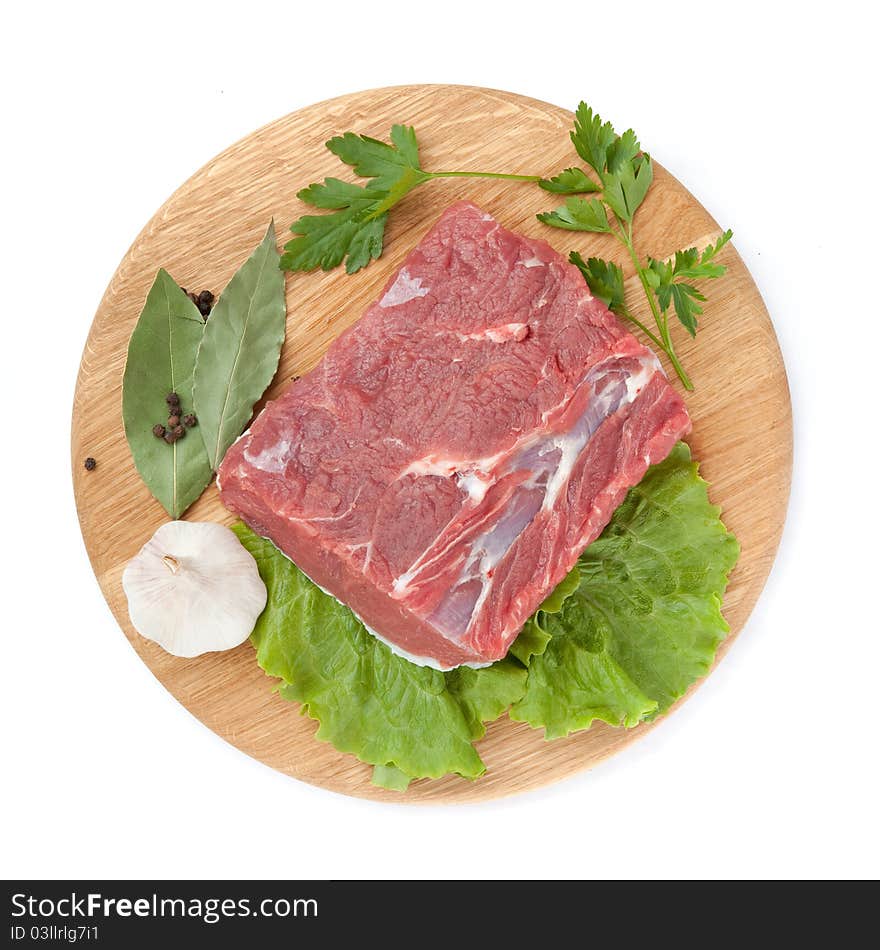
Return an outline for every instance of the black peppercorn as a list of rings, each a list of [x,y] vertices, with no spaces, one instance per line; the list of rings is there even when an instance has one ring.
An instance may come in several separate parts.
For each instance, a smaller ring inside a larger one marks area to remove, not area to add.
[[[153,434],[158,438],[164,437],[166,430],[165,426],[161,424],[155,424],[152,429]]]
[[[175,412],[169,415],[168,422],[168,426],[172,429],[179,425],[180,421],[179,415]]]
[[[169,407],[174,407],[179,405],[180,401],[179,396],[175,392],[171,392],[164,398]]]
[[[178,424],[172,430],[174,434],[177,439],[182,438],[186,435],[186,430],[182,425]]]
[[[191,428],[197,424],[197,417],[191,413],[184,416],[182,420],[184,426]]]
[[[86,471],[93,471],[96,467],[97,464],[95,459],[92,457],[87,457],[84,462],[84,467]]]
[[[170,430],[166,431],[163,437],[164,441],[169,444],[173,444],[177,440],[175,434]]]
[[[215,299],[213,293],[207,290],[204,290],[199,293],[197,300],[197,306],[202,316],[206,318],[210,313]]]

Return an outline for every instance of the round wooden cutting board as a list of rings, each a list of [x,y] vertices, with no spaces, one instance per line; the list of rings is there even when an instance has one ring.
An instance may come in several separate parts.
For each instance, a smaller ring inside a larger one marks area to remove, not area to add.
[[[138,477],[122,429],[121,387],[128,340],[158,268],[163,266],[186,288],[220,292],[275,218],[281,241],[288,226],[306,210],[295,192],[325,176],[350,177],[342,164],[323,147],[326,139],[350,129],[386,140],[392,123],[409,123],[417,129],[423,166],[429,170],[468,169],[550,175],[577,162],[568,135],[573,115],[564,109],[506,92],[458,86],[406,86],[357,93],[305,108],[262,128],[223,152],[176,191],[151,219],[123,259],[100,304],[84,350],[73,408],[72,467],[80,522],[92,565],[111,609],[136,652],[172,694],[207,725],[238,748],[282,772],[338,792],[396,802],[461,802],[489,799],[545,785],[589,767],[625,747],[658,723],[625,730],[599,725],[565,739],[545,741],[541,732],[502,717],[477,745],[488,772],[475,782],[454,777],[416,782],[403,794],[370,785],[371,767],[314,739],[317,724],[276,694],[247,642],[235,650],[190,660],[175,658],[134,633],[120,581],[124,566],[168,517]],[[732,631],[718,654],[722,656],[742,628],[767,578],[782,530],[789,491],[792,450],[791,408],[783,362],[770,320],[758,290],[732,245],[721,253],[729,274],[709,287],[709,302],[695,343],[678,325],[672,330],[679,353],[697,388],[686,400],[694,423],[689,443],[727,524],[741,542],[742,552],[723,604]],[[547,229],[534,216],[560,201],[530,184],[467,178],[428,182],[406,198],[390,215],[384,256],[354,276],[336,271],[287,275],[287,336],[279,370],[268,396],[273,397],[316,363],[332,339],[357,319],[444,207],[461,197],[477,202],[508,228],[550,241],[559,251],[624,258],[610,237]],[[655,182],[637,216],[636,241],[639,252],[663,258],[681,247],[707,244],[721,232],[716,223],[679,182],[655,164]],[[185,515],[190,520],[233,522],[212,485]],[[630,282],[628,298],[640,319],[651,321],[641,291]],[[98,460],[94,472],[83,470],[87,455]],[[95,404],[115,411],[89,412]]]

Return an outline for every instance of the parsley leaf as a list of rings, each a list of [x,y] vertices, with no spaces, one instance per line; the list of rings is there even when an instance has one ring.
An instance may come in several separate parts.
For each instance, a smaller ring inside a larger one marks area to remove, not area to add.
[[[280,267],[290,271],[329,270],[345,261],[347,273],[354,273],[382,255],[387,214],[403,197],[420,184],[435,178],[487,178],[534,182],[541,182],[541,176],[475,171],[448,171],[428,172],[421,168],[417,138],[414,128],[404,125],[393,125],[389,143],[349,131],[326,142],[327,149],[353,169],[356,175],[369,180],[362,186],[331,177],[300,190],[297,197],[310,206],[334,212],[326,215],[303,215],[290,227],[295,237],[286,244]],[[551,186],[550,190],[566,193],[594,191],[599,187],[579,169],[566,169]]]
[[[602,233],[611,231],[606,212],[602,202],[596,199],[587,199],[576,197],[571,197],[566,200],[565,205],[552,212],[537,215],[538,221],[562,229]]]
[[[662,261],[649,257],[646,275],[648,283],[655,293],[661,312],[665,315],[671,303],[681,323],[693,338],[696,334],[698,318],[704,312],[700,304],[706,301],[704,294],[688,281],[693,280],[718,278],[726,272],[725,266],[715,263],[714,259],[718,253],[732,237],[732,231],[728,230],[721,235],[714,245],[710,244],[701,252],[695,247],[677,251],[672,260]]]
[[[631,223],[636,211],[643,201],[653,180],[653,168],[649,156],[640,154],[624,161],[615,160],[615,172],[610,170],[603,175],[603,183],[604,187],[603,198],[606,204],[621,221]]]
[[[569,134],[579,156],[601,176],[607,167],[609,149],[615,142],[617,136],[610,122],[603,123],[599,115],[593,112],[592,108],[582,101],[576,110],[574,130]]]
[[[675,310],[681,322],[692,337],[696,337],[697,321],[696,316],[702,315],[703,311],[696,301],[705,302],[707,298],[691,284],[681,283],[672,285],[671,294]]]
[[[537,214],[538,221],[561,229],[610,234],[624,246],[649,303],[657,330],[656,334],[630,312],[625,305],[623,278],[619,265],[593,257],[585,262],[578,252],[572,252],[569,260],[579,268],[592,293],[604,301],[616,313],[639,327],[653,343],[667,355],[686,390],[693,390],[693,385],[677,357],[668,324],[670,305],[689,334],[694,337],[706,296],[689,281],[720,277],[726,270],[713,259],[731,237],[731,232],[725,232],[716,243],[701,252],[696,248],[678,251],[671,262],[648,257],[645,263],[636,254],[633,238],[633,221],[653,181],[653,166],[650,156],[644,152],[634,131],[630,129],[618,136],[610,122],[606,122],[582,101],[576,110],[574,126],[570,136],[577,153],[599,177],[600,187],[578,168],[569,168],[539,183],[545,190],[560,194],[579,194],[585,180],[599,196],[589,199],[571,197],[557,210]]]
[[[551,177],[470,170],[428,171],[422,169],[415,129],[401,124],[392,126],[389,143],[350,131],[330,139],[325,146],[367,183],[360,185],[330,177],[302,189],[297,196],[306,204],[330,213],[301,216],[291,227],[294,238],[286,244],[280,267],[291,271],[329,270],[344,262],[348,273],[354,273],[382,255],[388,213],[412,190],[426,181],[439,178],[487,178],[536,183],[547,192],[567,196],[562,206],[536,216],[544,224],[566,230],[611,235],[624,246],[649,303],[656,327],[656,334],[630,312],[625,305],[622,270],[618,264],[591,257],[586,262],[575,252],[569,260],[579,267],[592,292],[621,316],[636,325],[669,359],[687,391],[694,387],[677,357],[667,321],[670,307],[691,336],[695,335],[706,297],[691,281],[720,277],[726,269],[713,260],[732,235],[729,231],[702,252],[693,247],[676,252],[672,261],[638,258],[633,241],[634,218],[653,182],[653,164],[632,128],[618,136],[610,122],[606,122],[584,102],[579,103],[570,137],[578,156],[598,176],[598,182],[583,169],[572,165]]]
[[[602,185],[597,184],[578,168],[570,168],[549,179],[540,182],[541,187],[549,191],[562,194],[602,191],[601,202],[595,199],[591,203],[596,206],[587,212],[580,206],[573,206],[570,201],[554,212],[539,214],[538,219],[548,225],[571,230],[600,231],[612,231],[610,227],[594,227],[590,224],[600,219],[599,210],[602,201],[622,224],[630,224],[638,208],[642,203],[653,180],[653,170],[650,157],[643,153],[635,132],[631,128],[618,137],[610,122],[605,122],[587,105],[581,101],[576,113],[574,130],[570,134],[578,154],[599,176]],[[589,188],[581,187],[585,182],[589,184]]]
[[[601,190],[601,186],[588,176],[580,168],[572,167],[549,179],[543,179],[538,183],[541,188],[550,192],[560,194],[579,194],[597,192]]]
[[[620,316],[625,316],[624,291],[624,282],[622,268],[615,263],[592,257],[585,262],[578,252],[572,251],[569,258],[570,262],[579,268],[592,294],[603,301],[611,310]]]
[[[722,248],[732,239],[732,230],[727,230],[719,238],[715,244],[707,246],[701,254],[696,246],[676,252],[673,271],[675,276],[682,278],[695,279],[717,278],[723,275],[726,270],[725,266],[714,263],[714,259]]]
[[[386,216],[368,217],[376,205],[365,198],[332,215],[301,217],[291,228],[296,237],[285,245],[285,251],[281,259],[281,268],[296,271],[307,271],[320,267],[324,270],[329,270],[341,263],[346,257],[346,272],[353,273],[381,254]]]
[[[607,172],[612,175],[616,175],[627,166],[633,164],[640,154],[641,148],[634,131],[629,129],[611,143],[606,150],[606,162]]]
[[[350,165],[358,176],[373,179],[372,185],[373,189],[389,190],[398,180],[405,169],[420,170],[417,140],[414,128],[395,124],[391,131],[391,145],[368,136],[347,132],[343,135],[330,139],[325,146],[346,164]]]
[[[416,136],[413,127],[395,125],[391,132],[391,145],[370,137],[348,132],[327,142],[327,148],[361,176],[371,180],[365,187],[333,178],[327,178],[300,191],[297,198],[314,207],[334,210],[332,214],[303,216],[290,226],[295,238],[286,244],[280,267],[295,271],[306,271],[318,268],[330,270],[345,260],[347,273],[354,273],[381,255],[388,211],[408,192],[431,176],[421,170]]]

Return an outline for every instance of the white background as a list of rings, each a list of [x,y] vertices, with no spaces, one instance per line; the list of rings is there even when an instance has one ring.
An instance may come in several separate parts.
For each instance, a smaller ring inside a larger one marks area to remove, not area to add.
[[[2,93],[2,371],[3,425],[0,652],[2,755],[0,873],[6,877],[405,877],[878,876],[878,859],[878,504],[877,453],[878,221],[876,28],[865,19],[873,4],[594,4],[368,3],[215,3],[16,4],[4,13],[0,82]],[[782,549],[763,598],[730,655],[691,701],[651,735],[601,768],[539,792],[492,804],[452,808],[385,806],[338,796],[285,778],[229,747],[176,703],[144,667],[118,630],[91,572],[78,529],[69,473],[69,412],[81,349],[104,287],[140,227],[175,188],[216,153],[265,122],[312,102],[353,90],[409,82],[459,82],[505,88],[572,108],[583,97],[621,126],[632,125],[659,161],[687,184],[735,239],[769,306],[785,354],[796,411],[795,481]]]

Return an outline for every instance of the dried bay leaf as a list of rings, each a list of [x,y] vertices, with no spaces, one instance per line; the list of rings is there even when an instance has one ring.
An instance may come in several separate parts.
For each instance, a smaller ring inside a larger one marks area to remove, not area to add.
[[[279,268],[280,258],[276,245],[274,224],[270,223],[263,241],[232,278],[212,310],[199,346],[194,379],[194,408],[209,464],[214,471],[218,468],[226,451],[244,429],[252,414],[254,405],[262,395],[275,375],[285,334],[286,313],[283,274]]]
[[[165,398],[169,392],[176,392],[185,411],[189,411],[193,404],[193,374],[198,350],[205,326],[198,309],[164,269],[159,269],[129,342],[123,385],[123,418],[126,436],[137,469],[148,488],[172,518],[178,518],[199,496],[212,479],[212,469],[202,440],[193,430],[185,437],[170,445],[152,433],[153,425],[164,422],[168,414]]]

